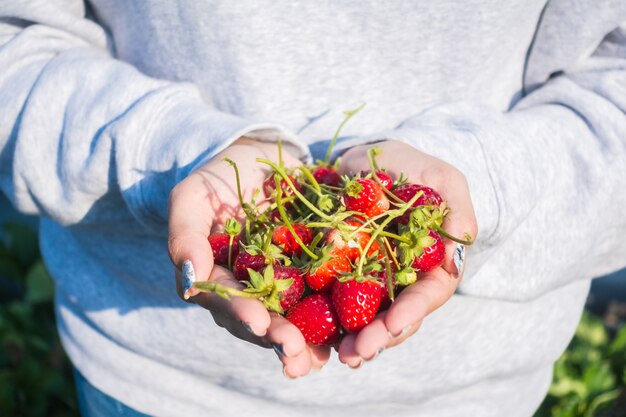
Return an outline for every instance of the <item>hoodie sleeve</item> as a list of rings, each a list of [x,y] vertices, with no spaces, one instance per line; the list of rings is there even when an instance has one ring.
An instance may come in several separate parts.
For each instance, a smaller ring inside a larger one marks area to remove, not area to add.
[[[468,295],[519,301],[535,298],[550,290],[575,281],[610,273],[626,265],[624,238],[626,234],[626,96],[626,1],[584,1],[548,1],[529,52],[526,67],[523,96],[508,112],[503,112],[474,103],[455,103],[440,105],[408,119],[395,129],[377,134],[372,137],[400,140],[456,166],[467,177],[478,221],[479,237],[469,257],[468,270],[459,291]],[[493,257],[502,257],[498,262],[484,262]],[[519,270],[502,268],[502,264],[514,266]]]
[[[148,228],[162,228],[165,222],[169,191],[200,161],[209,159],[243,134],[269,141],[279,136],[289,142],[290,134],[274,124],[257,123],[220,111],[204,102],[197,87],[188,83],[166,81],[148,77],[127,63],[114,59],[108,46],[106,33],[99,25],[86,18],[83,1],[54,1],[4,2],[0,3],[0,188],[21,212],[46,216],[63,225],[106,220],[88,215],[95,203],[121,205]],[[305,158],[308,149],[291,141],[297,155]]]

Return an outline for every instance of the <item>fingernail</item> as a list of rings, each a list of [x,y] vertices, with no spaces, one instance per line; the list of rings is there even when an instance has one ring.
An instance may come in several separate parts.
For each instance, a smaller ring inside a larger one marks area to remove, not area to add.
[[[370,362],[377,358],[385,349],[385,347],[380,347],[376,352],[368,361],[370,361]]]
[[[463,268],[465,260],[465,245],[461,244],[458,244],[454,252],[453,257],[453,261],[457,270],[457,274],[453,274],[454,278],[458,278],[463,271]]]
[[[240,323],[245,330],[252,334],[256,336],[261,337],[265,336],[266,332],[265,332],[262,334],[260,334],[254,331],[249,323],[242,321],[240,321]]]
[[[196,280],[195,275],[195,271],[191,260],[184,260],[182,267],[183,293],[183,297],[186,301],[190,297],[189,293],[193,286],[193,284]]]
[[[407,325],[409,326],[404,327],[400,332],[394,335],[389,332],[388,333],[389,337],[392,338],[399,338],[405,335],[411,331],[412,327],[412,325]]]
[[[355,366],[350,366],[351,369],[355,369],[355,370],[360,368],[363,364],[364,362],[363,358],[359,358],[359,363]]]
[[[282,344],[274,343],[271,344],[271,345],[273,349],[279,357],[287,357]]]

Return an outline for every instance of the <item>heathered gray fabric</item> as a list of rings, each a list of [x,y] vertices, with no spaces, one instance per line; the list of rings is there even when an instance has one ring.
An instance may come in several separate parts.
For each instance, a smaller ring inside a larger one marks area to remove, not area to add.
[[[41,249],[57,285],[57,313],[62,342],[78,368],[93,385],[140,411],[158,416],[381,416],[531,416],[549,386],[552,363],[566,347],[578,322],[591,278],[626,265],[622,240],[626,227],[626,57],[626,4],[623,0],[407,1],[150,1],[93,0],[88,8],[78,0],[0,1],[0,186],[18,209],[41,215]],[[340,113],[365,101],[368,107],[348,125],[342,147],[384,138],[400,139],[458,166],[467,176],[479,223],[480,239],[468,253],[468,269],[458,294],[427,319],[417,335],[354,372],[333,358],[323,371],[295,381],[285,380],[273,353],[235,339],[214,324],[208,312],[178,300],[166,247],[166,201],[169,190],[199,162],[210,158],[243,133],[252,132],[262,139],[288,138],[301,158],[308,158],[305,144],[318,153],[343,117]]]

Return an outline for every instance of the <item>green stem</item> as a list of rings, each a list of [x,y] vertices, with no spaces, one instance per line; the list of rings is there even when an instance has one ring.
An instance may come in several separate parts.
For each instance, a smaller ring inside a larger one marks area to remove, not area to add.
[[[278,152],[278,157],[279,165],[282,169],[284,166],[282,151],[282,142],[281,138],[278,138],[277,144]]]
[[[370,148],[367,152],[370,169],[372,176],[374,180],[381,188],[386,195],[390,198],[401,204],[404,204],[404,201],[391,192],[385,187],[383,185],[380,179],[377,174],[377,171],[380,169],[375,159],[375,155],[377,154],[380,149],[378,148]]]
[[[279,175],[275,175],[274,178],[276,186],[277,194],[277,208],[282,219],[285,224],[302,250],[309,255],[312,259],[317,260],[318,258],[304,243],[296,232],[288,218],[283,207],[281,199],[282,192],[282,187],[280,183],[280,179]]]
[[[405,211],[409,209],[412,205],[419,197],[418,192],[415,196],[400,209],[392,210],[387,212],[388,216],[380,225],[376,227],[376,230],[372,233],[368,242],[363,250],[363,254],[361,255],[357,269],[357,276],[361,276],[364,263],[368,252],[373,243],[383,229],[394,219],[403,215]]]
[[[329,216],[322,212],[316,207],[305,197],[299,192],[289,177],[284,171],[283,169],[279,167],[271,161],[263,158],[257,158],[256,161],[268,165],[274,169],[285,181],[289,186],[292,191],[301,201],[304,204],[313,212],[325,220],[331,221],[334,219],[330,216]]]
[[[202,292],[207,292],[214,293],[218,295],[223,298],[228,299],[232,296],[235,296],[245,298],[253,298],[258,299],[265,296],[270,294],[267,291],[259,293],[250,293],[235,289],[218,283],[213,281],[197,281],[192,286]]]
[[[385,245],[388,257],[389,256],[391,256],[397,269],[400,270],[401,268],[396,256],[392,248],[391,247],[389,242],[387,238],[383,237],[382,239]],[[406,242],[409,243],[411,242]]]
[[[235,235],[230,235],[229,240],[228,262],[228,267],[232,272],[232,248],[234,240]]]
[[[235,173],[238,198],[241,206],[247,218],[254,222],[256,220],[256,216],[250,212],[248,205],[244,202],[242,193],[241,188],[240,176],[238,168],[236,163],[232,160],[230,158],[224,157],[222,160],[226,162],[233,167]]]
[[[462,239],[454,236],[448,233],[443,229],[439,226],[434,225],[434,229],[440,234],[445,237],[458,243],[466,245],[472,245],[474,241],[472,237],[467,233],[465,233],[465,240]]]
[[[393,302],[395,297],[393,285],[393,274],[390,263],[388,257],[389,259],[390,254],[396,262],[397,266],[397,261],[394,256],[390,247],[389,248],[388,240],[384,239],[383,245],[379,244],[385,253],[385,265],[386,283],[387,291],[389,295],[391,301]]]
[[[311,172],[306,166],[302,165],[298,167],[300,170],[311,183],[315,190],[317,195],[321,195],[322,191],[319,184]]]
[[[360,106],[353,110],[344,112],[347,115],[339,126],[335,134],[328,147],[324,162],[329,165],[330,158],[334,147],[341,131],[345,124],[355,115],[361,110],[365,107],[366,103],[360,104]]]
[[[316,248],[319,243],[324,236],[324,234],[323,232],[319,232],[315,237],[309,246],[309,248],[312,252]],[[310,223],[306,224],[310,227],[313,227]]]

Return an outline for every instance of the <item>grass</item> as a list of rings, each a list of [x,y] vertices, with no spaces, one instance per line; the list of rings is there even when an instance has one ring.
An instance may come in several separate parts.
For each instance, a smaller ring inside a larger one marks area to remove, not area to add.
[[[56,332],[53,308],[54,286],[40,258],[36,236],[28,227],[17,224],[8,224],[0,235],[0,415],[15,417],[71,417],[79,415],[70,364],[62,349]],[[554,378],[549,394],[534,417],[626,417],[626,324],[616,328],[606,326],[601,318],[585,311],[575,336],[567,350],[555,364]]]

